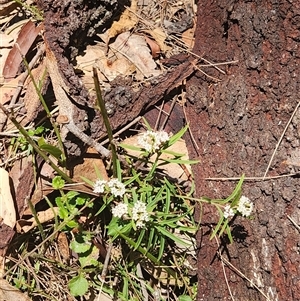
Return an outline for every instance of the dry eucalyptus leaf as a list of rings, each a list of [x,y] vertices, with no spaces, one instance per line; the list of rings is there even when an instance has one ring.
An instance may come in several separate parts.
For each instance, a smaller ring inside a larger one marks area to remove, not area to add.
[[[146,36],[145,35],[145,39],[147,43],[151,50],[151,53],[153,58],[157,58],[159,56],[160,52],[160,48],[156,41],[155,41],[151,39]]]
[[[6,280],[2,279],[0,279],[0,301],[31,301],[31,299],[26,295],[21,292],[16,288],[9,284]]]
[[[9,176],[8,172],[4,169],[0,167],[0,218],[4,224],[5,224],[12,228],[15,226],[16,220],[16,213],[15,208],[14,201],[12,197],[11,191],[9,183]]]
[[[176,179],[180,179],[185,181],[188,180],[188,176],[185,173],[184,169],[178,164],[170,163],[161,167],[164,171],[167,174],[171,177]],[[183,139],[179,139],[175,144],[171,146],[168,150],[185,155],[181,158],[184,160],[189,160],[188,153],[188,152],[185,141]],[[135,135],[124,140],[122,143],[129,145],[140,147],[138,144],[138,135]],[[128,154],[138,157],[140,155],[140,151],[127,150]],[[161,158],[166,159],[171,159],[174,157],[171,155],[167,154],[163,154],[162,153]],[[191,169],[190,165],[185,165],[186,169],[191,173]],[[155,156],[151,156],[150,160],[154,160]]]
[[[194,40],[195,34],[196,25],[197,23],[195,19],[193,27],[188,29],[182,33],[182,41],[190,48],[188,49],[192,49],[194,46],[195,38]]]
[[[22,28],[18,36],[16,43],[12,49],[7,57],[3,70],[3,76],[7,79],[15,77],[18,71],[21,61],[22,63],[22,58],[21,54],[26,55],[32,44],[36,38],[41,29],[41,26],[36,27],[34,23],[29,20]]]
[[[15,201],[18,212],[18,217],[22,217],[24,212],[28,206],[27,201],[26,201],[31,195],[32,190],[35,184],[34,178],[35,178],[33,163],[33,159],[32,156],[28,156],[15,161],[11,170],[10,171],[10,176],[12,184],[13,184]]]
[[[119,34],[132,29],[138,22],[138,18],[134,13],[137,9],[137,2],[136,0],[132,0],[130,8],[130,10],[128,9],[125,10],[118,21],[113,22],[112,26],[111,27],[108,31],[107,39],[106,43],[108,43],[111,38],[115,37]]]
[[[4,33],[0,33],[0,48],[8,48],[13,46],[13,42],[14,38],[10,35]]]
[[[16,78],[14,78],[7,82],[3,83],[3,85],[4,86],[0,87],[0,103],[3,104],[4,104],[10,101],[14,94],[17,87],[18,87],[18,83],[22,75],[20,75]],[[2,77],[2,74],[1,75]]]
[[[145,32],[146,32],[152,36],[155,40],[159,46],[161,51],[162,52],[164,53],[172,49],[171,48],[171,47],[167,45],[166,45],[165,41],[167,37],[167,34],[160,28],[156,28],[152,30],[145,30]]]
[[[87,178],[92,181],[96,181],[98,178],[96,172],[97,169],[101,175],[102,179],[108,180],[108,177],[106,169],[102,159],[100,158],[98,153],[95,149],[91,148],[89,148],[86,153],[82,163],[76,164],[73,171],[73,177],[72,179],[76,182],[81,182],[83,181],[81,177],[83,177]]]
[[[84,71],[84,76],[82,80],[84,84],[87,89],[94,89],[94,85],[92,77],[92,70],[93,66],[96,66],[100,72],[99,71],[99,76],[100,80],[105,82],[114,80],[118,76],[122,76],[131,75],[135,71],[135,67],[132,62],[131,62],[118,52],[109,51],[106,56],[106,50],[104,46],[98,44],[96,45],[88,45],[84,55],[77,57],[77,69]]]
[[[15,1],[9,1],[9,2],[1,4],[0,7],[0,24],[2,24],[6,23],[7,19],[7,16],[15,10],[18,5]],[[11,18],[13,17],[12,15]]]
[[[27,220],[23,219],[18,221],[17,224],[17,232],[22,233],[26,233],[32,229],[37,226],[37,224],[34,217],[31,218]],[[59,209],[56,207],[52,207],[54,208],[50,208],[44,211],[38,212],[37,215],[38,219],[41,224],[52,220],[54,219],[55,215],[57,215]]]
[[[156,70],[156,64],[151,55],[150,50],[145,40],[145,38],[139,35],[131,34],[130,32],[126,32],[119,35],[114,43],[109,46],[114,50],[117,51],[127,58],[130,62],[134,64],[137,70],[137,75],[138,79],[143,79],[143,77],[157,76],[161,74],[161,70]]]
[[[30,76],[26,82],[27,87],[25,96],[24,97],[23,102],[27,113],[21,124],[24,126],[33,121],[37,116],[40,111],[41,106],[42,108],[41,102],[38,95],[33,83]],[[46,79],[45,78],[46,68],[45,60],[43,60],[37,67],[37,68],[31,70],[32,75],[35,80],[36,84],[38,82],[42,82],[42,84],[46,83],[41,81]]]
[[[70,253],[69,242],[67,236],[64,232],[59,232],[58,237],[57,235],[57,240],[59,251],[60,254],[65,261],[68,261],[70,258]]]

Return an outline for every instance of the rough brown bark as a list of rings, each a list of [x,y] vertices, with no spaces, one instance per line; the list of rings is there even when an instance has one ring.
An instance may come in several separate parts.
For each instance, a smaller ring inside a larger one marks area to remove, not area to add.
[[[239,64],[226,66],[226,75],[222,76],[218,71],[207,70],[211,75],[223,79],[218,83],[211,81],[200,73],[189,81],[187,87],[187,94],[189,101],[187,111],[191,129],[200,147],[199,156],[190,145],[191,157],[200,157],[201,163],[194,168],[197,195],[218,198],[227,197],[237,183],[205,180],[210,177],[238,177],[244,173],[248,177],[263,177],[274,150],[287,123],[299,100],[300,29],[299,25],[300,7],[299,1],[260,0],[253,1],[231,0],[220,1],[206,0],[198,2],[198,21],[196,33],[196,42],[194,51],[212,61],[224,61],[239,60]],[[250,221],[238,218],[234,222],[234,231],[235,243],[221,246],[222,254],[238,269],[243,273],[271,300],[300,300],[300,282],[299,231],[291,224],[288,215],[300,225],[299,205],[299,173],[298,175],[262,181],[245,181],[243,193],[255,203],[254,219]],[[207,205],[202,213],[202,227],[198,234],[199,253],[198,260],[198,300],[226,300],[230,299],[221,264],[216,255],[218,247],[214,240],[208,240],[211,232],[210,224],[218,219]],[[299,164],[299,155],[300,115],[299,110],[294,117],[277,151],[267,176],[273,176],[300,172],[295,165]],[[229,268],[226,268],[226,275],[235,300],[267,300],[250,282],[244,280]],[[287,160],[293,161],[294,165],[285,164]]]

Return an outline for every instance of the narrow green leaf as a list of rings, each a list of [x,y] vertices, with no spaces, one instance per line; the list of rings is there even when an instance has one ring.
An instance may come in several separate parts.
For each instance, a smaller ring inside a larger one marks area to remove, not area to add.
[[[155,229],[152,227],[151,226],[148,238],[147,251],[148,252],[153,245],[153,238],[155,233]]]
[[[50,144],[46,143],[43,137],[42,137],[38,139],[38,144],[40,148],[40,149],[45,151],[54,157],[58,159],[60,159],[61,155],[62,155],[62,151],[58,148],[57,147]]]
[[[79,177],[85,182],[92,187],[94,187],[94,184],[96,184],[92,181],[82,176]]]
[[[137,250],[139,252],[143,255],[147,257],[150,260],[156,265],[159,266],[163,266],[165,271],[170,275],[176,279],[177,279],[177,277],[176,273],[173,269],[166,267],[154,256],[150,253],[145,250],[144,248],[140,247],[138,247]],[[121,237],[126,240],[129,245],[133,246],[136,244],[130,238],[122,234],[120,234]]]
[[[178,158],[179,159],[176,158],[172,159],[161,159],[166,163],[163,163],[159,164],[159,166],[171,163],[176,164],[185,164],[187,165],[196,164],[200,162],[197,160],[186,160]]]
[[[169,212],[171,201],[170,190],[168,189],[166,189],[166,197],[165,201],[164,212],[165,214],[169,214]]]
[[[220,218],[218,223],[210,237],[210,239],[213,239],[217,234],[219,230],[223,223],[223,221],[224,219],[222,210],[218,207],[216,206],[220,214]]]
[[[169,238],[175,242],[179,244],[181,244],[185,246],[189,246],[189,244],[184,241],[177,236],[170,232],[164,228],[159,226],[155,226],[155,227],[160,233]]]
[[[144,237],[145,233],[145,229],[142,229],[139,236],[137,241],[136,242],[136,246],[134,247],[134,251],[136,251],[136,250],[140,245]]]
[[[161,236],[160,239],[159,251],[157,259],[160,260],[162,257],[164,253],[165,247],[165,240],[164,236]]]
[[[122,293],[124,298],[126,298],[123,300],[128,300],[129,289],[128,278],[129,277],[123,277],[123,281],[124,281]]]
[[[240,179],[234,190],[231,195],[224,200],[224,203],[232,203],[232,206],[237,205],[234,203],[238,202],[240,196],[241,190],[245,175],[243,174]],[[233,200],[233,202],[230,201]]]
[[[233,244],[233,238],[231,232],[230,226],[228,225],[227,224],[226,230],[228,238],[231,244],[232,242]]]
[[[187,125],[178,132],[171,137],[164,148],[164,149],[168,148],[181,138],[187,130],[188,129],[188,125]]]
[[[178,297],[178,301],[193,301],[191,297],[187,295],[182,295]]]
[[[218,234],[219,237],[223,234],[228,225],[228,221],[229,223],[228,219],[224,219],[223,225],[221,229]]]
[[[139,147],[135,146],[122,143],[121,143],[118,145],[124,149],[128,149],[136,151],[142,152],[142,149]]]

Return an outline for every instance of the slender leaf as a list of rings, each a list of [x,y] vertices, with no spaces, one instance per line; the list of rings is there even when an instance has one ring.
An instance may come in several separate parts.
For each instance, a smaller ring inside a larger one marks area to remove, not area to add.
[[[140,245],[144,237],[145,233],[145,229],[143,228],[141,231],[137,241],[136,240],[136,245],[134,249],[135,252],[136,250]]]
[[[152,246],[153,244],[153,239],[155,232],[155,231],[154,227],[151,227],[150,230],[148,238],[147,251],[148,252]]]
[[[217,206],[216,206],[219,212],[220,212],[220,216],[221,216],[217,225],[213,231],[213,232],[210,237],[210,239],[213,239],[217,234],[219,230],[223,223],[224,219],[222,210]]]
[[[161,236],[160,239],[159,251],[157,259],[160,260],[162,257],[164,253],[165,247],[165,240],[164,236]]]
[[[164,228],[159,226],[155,226],[156,229],[161,233],[175,242],[179,244],[181,244],[185,246],[189,246],[189,244],[188,244],[177,236],[170,232]]]

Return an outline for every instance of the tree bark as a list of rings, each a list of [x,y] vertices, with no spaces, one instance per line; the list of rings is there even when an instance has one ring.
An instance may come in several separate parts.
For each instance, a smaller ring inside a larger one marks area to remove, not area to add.
[[[207,0],[198,2],[196,39],[194,52],[216,62],[238,60],[237,64],[224,66],[225,76],[213,68],[201,69],[213,77],[221,79],[219,83],[199,72],[187,83],[187,95],[188,101],[187,114],[191,130],[200,148],[197,153],[191,143],[189,147],[191,157],[200,159],[201,163],[194,167],[196,178],[196,192],[198,196],[207,196],[213,198],[222,198],[228,196],[236,185],[235,181],[213,181],[205,178],[223,178],[240,177],[243,173],[248,177],[260,177],[260,179],[244,181],[243,194],[255,203],[254,220],[247,220],[238,217],[234,221],[233,226],[234,244],[228,245],[225,240],[221,240],[220,252],[231,264],[248,278],[250,282],[226,265],[225,271],[229,286],[235,300],[300,300],[300,279],[299,232],[290,219],[300,225],[299,202],[299,178],[300,154],[299,150],[300,134],[300,112],[298,109],[283,136],[284,130],[299,102],[300,25],[300,1],[257,0],[253,1],[233,0],[216,1]],[[218,246],[215,240],[210,240],[211,226],[219,218],[212,207],[204,206],[198,213],[202,227],[197,236],[199,249],[198,260],[198,300],[230,300],[230,295],[220,260],[217,254]],[[272,155],[279,141],[281,141],[273,159]],[[293,175],[278,178],[274,176],[289,174]],[[262,180],[267,170],[266,180]]]

